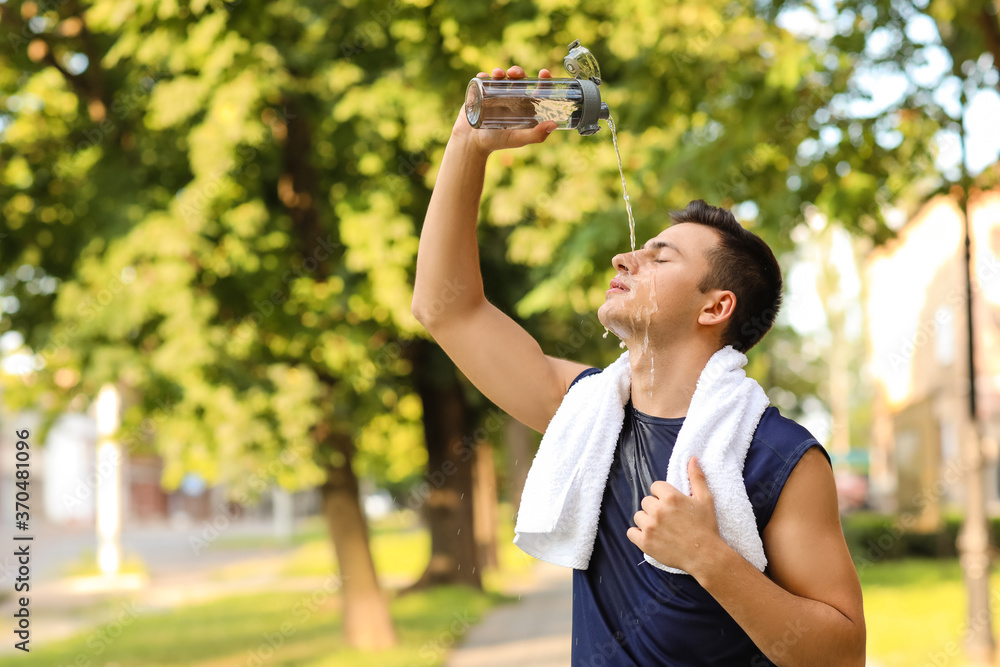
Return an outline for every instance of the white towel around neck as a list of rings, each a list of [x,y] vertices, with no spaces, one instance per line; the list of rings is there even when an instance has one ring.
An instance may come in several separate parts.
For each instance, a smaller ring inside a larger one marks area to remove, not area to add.
[[[627,351],[601,373],[582,378],[567,393],[546,430],[527,477],[517,517],[514,542],[525,552],[544,561],[578,569],[587,569],[593,549],[603,495],[624,417],[624,409],[630,396],[631,370]],[[744,461],[758,423],[769,402],[761,386],[742,371],[748,358],[728,345],[714,354],[700,374],[695,392],[668,463],[666,481],[684,493],[691,494],[687,466],[689,458],[697,456],[714,499],[721,538],[762,572],[767,563],[743,477]],[[645,561],[665,571],[686,574],[683,570],[663,565],[646,554]]]

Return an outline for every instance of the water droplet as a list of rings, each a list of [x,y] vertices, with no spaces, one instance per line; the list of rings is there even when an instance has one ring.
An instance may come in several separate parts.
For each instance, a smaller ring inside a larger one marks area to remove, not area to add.
[[[603,339],[607,339],[607,338],[610,333],[610,331],[605,326],[605,331],[603,335],[602,336]]]
[[[620,341],[619,346],[620,349],[626,349],[626,345],[624,341]]]

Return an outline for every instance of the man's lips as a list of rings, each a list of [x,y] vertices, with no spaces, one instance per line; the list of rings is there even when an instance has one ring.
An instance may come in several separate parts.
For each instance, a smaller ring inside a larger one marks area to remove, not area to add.
[[[617,277],[611,280],[609,289],[607,290],[606,294],[617,293],[625,293],[629,291],[629,287]]]

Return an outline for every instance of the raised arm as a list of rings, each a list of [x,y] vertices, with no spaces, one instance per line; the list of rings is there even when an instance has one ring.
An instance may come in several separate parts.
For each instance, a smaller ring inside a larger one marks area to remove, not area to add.
[[[428,208],[419,243],[412,312],[472,383],[499,407],[533,429],[544,431],[572,380],[587,366],[545,355],[536,341],[518,324],[486,300],[481,276],[476,228],[487,159],[491,151],[543,142],[556,125],[549,121],[527,130],[473,130],[469,125],[462,109],[453,129]],[[522,78],[525,72],[518,66],[506,71],[498,68],[493,71],[494,78]],[[550,76],[544,69],[539,76]]]

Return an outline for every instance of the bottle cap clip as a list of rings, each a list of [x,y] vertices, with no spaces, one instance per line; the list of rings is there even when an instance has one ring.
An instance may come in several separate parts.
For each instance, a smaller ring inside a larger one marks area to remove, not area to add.
[[[602,82],[598,63],[595,56],[577,40],[568,45],[568,55],[564,57],[563,66],[569,74],[580,81],[583,95],[582,114],[578,131],[582,136],[594,135],[600,128],[597,121],[602,108],[600,93],[598,89]]]
[[[576,39],[568,47],[569,54],[563,58],[564,69],[575,78],[589,79],[599,86],[602,82],[598,63],[595,56],[586,48],[582,46],[580,40]]]

